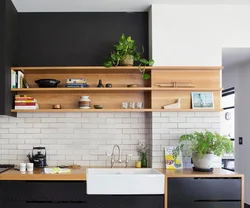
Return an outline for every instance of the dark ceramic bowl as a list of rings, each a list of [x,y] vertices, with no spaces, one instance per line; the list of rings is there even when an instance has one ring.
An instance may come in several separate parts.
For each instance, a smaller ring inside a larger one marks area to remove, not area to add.
[[[39,88],[53,88],[57,87],[57,86],[60,82],[59,80],[53,79],[38,79],[40,80],[36,80],[35,83],[38,84]]]
[[[94,108],[97,109],[103,109],[104,106],[102,105],[94,105]]]

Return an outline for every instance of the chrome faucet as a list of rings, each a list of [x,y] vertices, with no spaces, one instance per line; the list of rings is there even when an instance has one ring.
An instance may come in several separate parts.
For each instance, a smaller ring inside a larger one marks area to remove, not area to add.
[[[132,157],[132,154],[127,154],[126,156],[126,160],[124,161],[121,160],[121,150],[119,146],[120,145],[115,144],[117,145],[114,145],[113,149],[111,154],[108,154],[106,155],[111,156],[111,168],[113,168],[114,164],[117,163],[122,163],[124,162],[126,166],[126,168],[128,167],[129,159],[129,157]],[[115,151],[116,147],[118,150],[118,158],[116,161]]]
[[[121,151],[119,145],[115,144],[117,145],[114,145],[111,156],[111,168],[114,166],[115,162],[122,163],[121,156]],[[116,147],[118,150],[118,155],[119,153],[118,157],[118,160],[115,159],[115,151]]]

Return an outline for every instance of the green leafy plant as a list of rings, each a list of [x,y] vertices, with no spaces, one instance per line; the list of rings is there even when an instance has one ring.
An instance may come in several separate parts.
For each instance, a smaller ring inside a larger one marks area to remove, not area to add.
[[[139,62],[139,66],[138,67],[140,71],[142,74],[142,78],[145,79],[149,79],[150,75],[146,73],[145,67],[147,66],[151,66],[154,64],[154,60],[148,60],[141,58],[141,56],[144,52],[144,48],[145,47],[141,46],[141,51],[137,51],[137,45],[135,41],[131,37],[131,36],[126,37],[123,33],[119,40],[119,42],[114,45],[114,49],[111,53],[110,57],[106,58],[104,62],[104,66],[106,67],[117,66],[122,65],[124,60],[127,58],[129,58]]]
[[[192,134],[186,134],[181,136],[179,140],[180,144],[181,144],[186,141],[190,142],[188,153],[188,155],[192,155],[190,154],[195,153],[201,158],[206,154],[212,153],[217,156],[220,156],[226,153],[232,153],[233,151],[233,145],[230,139],[217,133],[213,133],[209,131],[206,130],[205,133],[196,131]],[[180,147],[183,148],[183,147],[184,146]]]

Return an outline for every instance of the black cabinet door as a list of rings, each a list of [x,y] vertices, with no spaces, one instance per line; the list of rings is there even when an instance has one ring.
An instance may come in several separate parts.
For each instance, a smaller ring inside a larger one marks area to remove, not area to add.
[[[2,201],[0,204],[1,208],[89,208],[91,207],[87,207],[87,204],[79,203],[74,203],[76,202],[70,203],[51,203],[47,202],[37,203],[34,202],[34,203],[18,201]]]
[[[86,187],[86,181],[1,181],[0,184],[1,189],[0,193],[0,200],[21,201],[55,201],[59,202],[72,201],[76,201],[83,202],[87,200]]]
[[[88,202],[88,207],[91,208],[164,208],[164,195],[125,195],[127,196],[121,195],[89,195]]]
[[[211,208],[215,207],[222,208],[226,207],[231,208],[240,208],[241,194],[241,178],[168,178],[168,208],[184,208],[188,207],[197,208],[203,207],[206,208],[212,207]]]

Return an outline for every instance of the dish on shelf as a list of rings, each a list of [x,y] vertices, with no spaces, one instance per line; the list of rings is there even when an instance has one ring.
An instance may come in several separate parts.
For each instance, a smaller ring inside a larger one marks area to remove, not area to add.
[[[52,109],[61,109],[62,108],[60,104],[56,104],[52,106]]]
[[[38,79],[40,80],[35,80],[35,83],[38,84],[39,88],[52,88],[57,87],[57,86],[60,82],[59,80],[53,79]]]
[[[138,85],[136,84],[130,84],[126,86],[129,88],[136,87],[138,87]]]
[[[104,106],[102,105],[94,105],[94,108],[97,109],[103,109]]]

